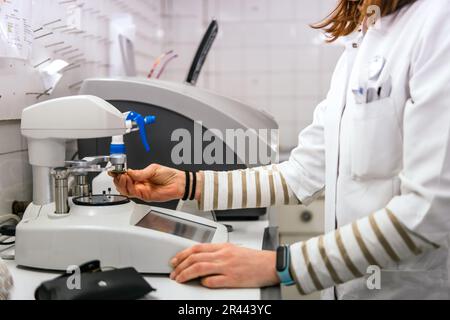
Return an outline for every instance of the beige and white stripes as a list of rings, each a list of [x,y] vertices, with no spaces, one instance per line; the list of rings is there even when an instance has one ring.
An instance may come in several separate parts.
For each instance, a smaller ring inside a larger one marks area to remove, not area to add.
[[[301,294],[307,294],[329,288],[366,275],[369,266],[378,266],[382,268],[420,254],[429,249],[438,249],[436,245],[406,228],[389,209],[384,209],[367,217],[320,237],[292,245],[291,250],[291,263],[290,270],[296,281],[298,289]],[[204,185],[200,207],[203,211],[248,208],[268,207],[278,205],[298,204],[299,202],[275,164],[274,166],[228,172],[204,172]]]
[[[325,289],[354,279],[363,277],[366,273],[369,266],[376,265],[382,268],[420,254],[425,250],[439,247],[417,236],[406,228],[389,209],[384,209],[370,216],[323,236],[312,239],[308,241],[295,244],[291,246],[291,271],[296,281],[298,289],[302,295]]]
[[[288,186],[285,179],[278,170],[276,165],[256,168],[254,169],[241,170],[226,172],[216,172],[208,171],[204,172],[204,183],[202,195],[199,205],[202,211],[252,208],[261,208],[279,205],[299,204],[298,200],[292,191]]]
[[[9,296],[10,291],[13,286],[13,280],[6,265],[2,260],[0,257],[0,300],[7,300]]]

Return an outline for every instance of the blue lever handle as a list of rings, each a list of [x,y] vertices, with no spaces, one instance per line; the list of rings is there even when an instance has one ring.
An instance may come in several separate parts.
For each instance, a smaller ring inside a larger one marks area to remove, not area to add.
[[[150,152],[150,148],[147,137],[146,132],[146,125],[148,125],[152,124],[156,122],[156,117],[154,116],[148,116],[144,118],[143,116],[135,112],[130,112],[127,118],[128,121],[134,121],[137,125],[139,129],[141,139],[144,146],[147,152]]]
[[[146,116],[144,120],[146,125],[154,124],[156,121],[156,117],[154,116]]]

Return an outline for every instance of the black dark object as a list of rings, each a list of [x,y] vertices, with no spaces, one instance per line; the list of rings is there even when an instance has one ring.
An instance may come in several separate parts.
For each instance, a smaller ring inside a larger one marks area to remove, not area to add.
[[[305,223],[307,223],[311,222],[313,218],[313,214],[309,211],[304,211],[303,213],[302,211],[301,217],[301,221]]]
[[[10,241],[12,242],[0,242],[0,246],[10,246],[15,244],[15,241]]]
[[[69,285],[72,283],[70,277],[75,276],[69,274],[61,276],[53,280],[42,283],[35,292],[35,296],[36,300],[136,300],[142,298],[154,290],[134,268],[128,268],[102,272],[100,268],[100,261],[94,261],[80,266],[80,289],[69,289]]]
[[[82,197],[78,197],[73,199],[73,204],[80,206],[100,207],[103,206],[111,206],[127,204],[131,201],[128,197],[117,195],[109,195],[103,194],[105,195],[97,195]]]
[[[13,237],[16,235],[16,225],[5,225],[0,227],[0,235],[4,236]]]
[[[219,26],[216,20],[213,20],[209,26],[207,31],[202,41],[194,58],[194,60],[190,69],[188,75],[186,82],[194,86],[196,85],[204,64],[215,40],[219,31]]]
[[[276,270],[279,272],[283,272],[288,266],[289,261],[288,260],[288,253],[289,247],[285,246],[281,246],[277,248],[276,263]]]
[[[184,195],[182,199],[184,201],[188,200],[189,196],[190,186],[190,173],[189,171],[185,171],[186,180],[185,187],[185,191]]]
[[[30,202],[22,201],[14,201],[12,204],[12,213],[18,216],[22,216],[25,212]]]
[[[193,174],[193,185],[190,198],[189,200],[193,201],[195,199],[197,184],[197,173],[195,172],[191,173]]]

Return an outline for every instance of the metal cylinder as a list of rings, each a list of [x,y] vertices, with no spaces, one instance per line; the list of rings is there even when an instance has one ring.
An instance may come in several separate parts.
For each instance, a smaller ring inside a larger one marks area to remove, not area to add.
[[[55,214],[65,214],[69,213],[68,194],[68,178],[69,174],[66,168],[58,168],[54,170],[53,174],[55,190]]]
[[[127,156],[124,154],[114,154],[110,156],[110,161],[113,166],[114,173],[115,172],[125,172],[127,169]]]
[[[115,165],[114,168],[114,172],[122,172],[126,171],[125,166],[121,164],[117,164],[119,165]]]
[[[75,176],[75,185],[73,188],[73,196],[76,197],[85,197],[89,195],[89,186],[86,175],[79,175]]]

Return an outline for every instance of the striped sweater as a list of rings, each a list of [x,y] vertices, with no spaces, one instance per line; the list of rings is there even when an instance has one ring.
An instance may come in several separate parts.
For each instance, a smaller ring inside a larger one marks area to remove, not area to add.
[[[13,284],[13,280],[10,274],[6,265],[2,260],[0,257],[0,301],[3,300],[7,300],[9,296],[11,288],[12,288]]]
[[[426,250],[437,249],[437,245],[406,228],[388,208],[384,208],[374,214],[322,236],[291,245],[291,273],[295,279],[298,290],[303,295],[329,288],[363,276],[369,266],[377,266],[381,268],[421,254]],[[208,171],[204,172],[204,183],[202,195],[199,205],[203,211],[245,208],[257,208],[284,205],[299,204],[300,202],[289,187],[275,164],[273,166],[227,172],[216,172]]]

